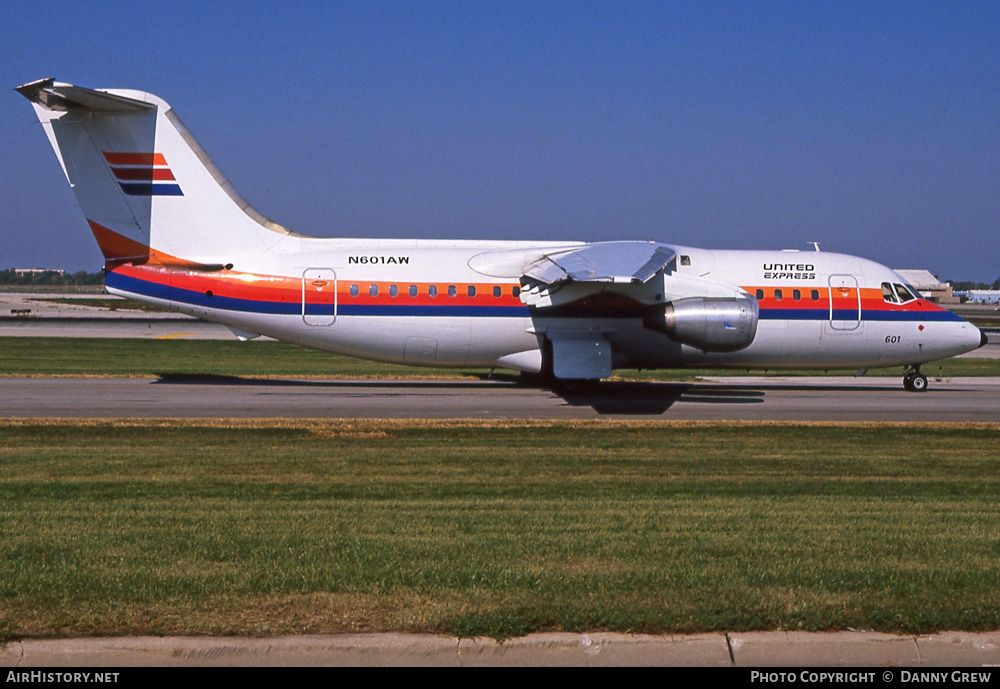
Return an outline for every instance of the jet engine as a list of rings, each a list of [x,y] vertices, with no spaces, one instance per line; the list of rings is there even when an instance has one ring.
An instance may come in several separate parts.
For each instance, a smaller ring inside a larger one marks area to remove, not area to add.
[[[759,307],[756,300],[749,296],[725,297],[693,297],[676,300],[654,308],[646,312],[644,319],[645,327],[665,334],[675,341],[692,346],[707,352],[730,352],[746,348],[754,341],[759,317]]]

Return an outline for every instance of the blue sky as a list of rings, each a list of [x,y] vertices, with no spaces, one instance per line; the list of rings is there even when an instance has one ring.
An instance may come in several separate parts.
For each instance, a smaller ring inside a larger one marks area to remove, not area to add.
[[[323,236],[533,239],[647,239],[712,248],[802,248],[816,240],[826,250],[858,254],[898,268],[927,268],[943,278],[994,281],[1000,271],[1000,2],[329,2],[50,2],[6,0],[0,6],[0,266],[99,270],[101,257],[29,104],[12,87],[46,76],[88,87],[135,88],[155,93],[169,102],[243,195],[264,214],[296,231]]]

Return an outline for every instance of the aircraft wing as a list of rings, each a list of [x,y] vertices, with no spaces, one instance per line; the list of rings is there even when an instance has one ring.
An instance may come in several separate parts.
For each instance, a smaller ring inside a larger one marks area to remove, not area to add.
[[[520,296],[523,303],[536,309],[537,316],[543,320],[538,326],[551,348],[552,374],[559,379],[600,379],[610,375],[614,364],[610,336],[614,331],[613,318],[628,313],[634,317],[638,305],[644,327],[665,334],[674,341],[706,351],[733,351],[749,346],[755,335],[759,312],[757,302],[737,285],[706,276],[677,273],[671,266],[676,254],[672,248],[652,242],[622,242],[599,243],[558,249],[534,258],[523,267]],[[557,316],[562,305],[571,305],[578,316],[592,314],[591,322],[580,325],[564,325],[559,318],[544,320],[546,314]],[[614,299],[622,299],[627,308],[620,310]]]
[[[645,283],[666,266],[673,257],[674,252],[666,247],[652,242],[621,241],[595,243],[576,248],[547,254],[527,266],[523,275],[542,283],[553,284],[562,281],[628,283]]]
[[[542,309],[574,302],[609,289],[626,295],[649,291],[645,286],[673,260],[675,253],[671,248],[653,242],[620,241],[596,243],[552,251],[532,261],[522,270],[520,298],[524,304]],[[609,376],[612,370],[612,352],[610,343],[600,329],[549,327],[545,331],[546,337],[551,344],[553,373],[559,379],[597,379]]]
[[[675,252],[666,246],[652,242],[633,241],[595,243],[548,253],[531,262],[523,269],[521,299],[523,303],[540,308],[566,303],[603,289],[603,285],[598,283],[622,285],[644,285],[665,268],[674,257]]]

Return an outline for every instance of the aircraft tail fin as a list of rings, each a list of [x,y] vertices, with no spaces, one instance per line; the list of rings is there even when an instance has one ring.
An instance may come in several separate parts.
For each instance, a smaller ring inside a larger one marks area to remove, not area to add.
[[[93,90],[45,79],[15,89],[31,102],[109,265],[168,257],[203,263],[229,263],[228,257],[266,251],[293,233],[261,216],[236,191],[165,101],[148,93],[129,90]]]

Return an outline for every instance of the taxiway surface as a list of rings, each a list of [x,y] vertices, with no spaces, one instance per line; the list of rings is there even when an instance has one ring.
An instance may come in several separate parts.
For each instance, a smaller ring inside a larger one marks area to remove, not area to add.
[[[692,420],[1000,422],[1000,378],[960,378],[932,381],[930,391],[909,394],[896,379],[846,378],[723,378],[691,383],[602,383],[593,390],[568,395],[506,382],[322,380],[264,380],[237,378],[31,378],[0,378],[0,417],[126,418],[131,417],[221,418],[232,417],[349,418],[441,418],[524,419],[650,418]]]

